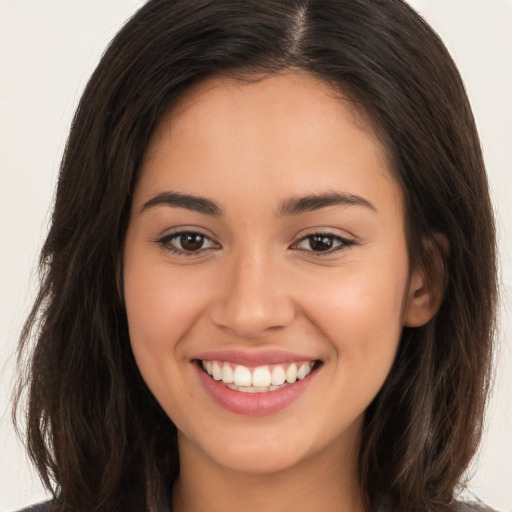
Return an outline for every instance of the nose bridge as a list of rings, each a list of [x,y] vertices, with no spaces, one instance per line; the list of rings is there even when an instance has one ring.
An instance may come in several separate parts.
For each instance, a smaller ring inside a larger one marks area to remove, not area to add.
[[[239,248],[226,265],[225,281],[220,288],[217,298],[212,310],[212,319],[214,323],[230,330],[242,337],[252,338],[271,328],[285,327],[293,320],[295,313],[293,301],[287,292],[287,288],[278,256],[271,251],[263,247],[248,244],[251,246]]]

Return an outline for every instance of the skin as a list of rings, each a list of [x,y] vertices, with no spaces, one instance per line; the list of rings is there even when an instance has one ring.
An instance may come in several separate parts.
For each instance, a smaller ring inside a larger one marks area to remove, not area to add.
[[[382,144],[354,106],[328,85],[302,72],[269,76],[251,84],[221,77],[212,77],[192,87],[162,120],[148,149],[135,190],[124,254],[124,292],[133,352],[145,382],[178,429],[181,470],[173,495],[174,511],[202,511],[365,510],[357,476],[357,456],[364,411],[380,389],[394,361],[403,325],[420,325],[430,319],[435,308],[423,285],[423,275],[409,266],[401,191],[390,173]],[[250,352],[277,349],[303,354],[322,363],[303,395],[280,411],[260,416],[237,414],[220,407],[201,386],[193,358],[202,352],[230,348]],[[279,212],[283,203],[304,196],[335,193],[357,196],[369,204],[334,204],[295,214]],[[166,191],[212,199],[222,212],[212,215],[165,203],[143,206]],[[181,230],[204,233],[203,246],[187,255],[172,253],[169,248],[180,248],[179,237],[163,243],[161,238]],[[311,234],[328,233],[334,249],[322,253],[312,250]]]

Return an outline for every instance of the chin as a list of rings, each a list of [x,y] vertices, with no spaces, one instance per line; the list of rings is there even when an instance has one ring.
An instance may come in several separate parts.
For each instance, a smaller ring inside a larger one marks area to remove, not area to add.
[[[331,465],[344,459],[351,460],[358,455],[354,451],[358,444],[361,422],[357,421],[348,426],[342,435],[338,436],[326,425],[318,423],[308,425],[303,422],[299,430],[296,426],[301,423],[297,418],[292,422],[274,423],[268,418],[259,418],[254,426],[255,418],[250,419],[253,425],[249,426],[244,422],[229,429],[212,427],[207,438],[203,435],[197,437],[180,432],[180,447],[195,452],[201,459],[205,456],[217,466],[233,472],[263,476],[292,470],[306,465],[310,466],[318,463],[320,467],[327,462]],[[348,445],[350,453],[346,453]]]
[[[304,458],[306,458],[304,453],[282,446],[278,449],[274,449],[274,447],[262,446],[260,442],[251,446],[219,446],[219,449],[210,455],[216,463],[232,471],[239,473],[258,475],[264,475],[273,474],[285,471],[299,465]]]

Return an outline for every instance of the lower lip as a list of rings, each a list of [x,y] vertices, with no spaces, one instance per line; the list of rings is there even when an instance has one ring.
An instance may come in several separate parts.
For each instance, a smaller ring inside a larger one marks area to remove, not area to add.
[[[218,405],[231,412],[238,414],[253,416],[260,416],[277,412],[285,408],[302,395],[306,390],[310,383],[312,378],[317,372],[314,370],[303,379],[277,390],[260,393],[250,393],[233,390],[218,381],[216,381],[195,364],[200,380],[206,390]]]

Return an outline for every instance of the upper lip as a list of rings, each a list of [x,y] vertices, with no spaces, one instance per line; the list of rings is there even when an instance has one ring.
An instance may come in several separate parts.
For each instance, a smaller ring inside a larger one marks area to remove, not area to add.
[[[245,366],[261,366],[266,365],[299,362],[314,361],[319,358],[277,349],[271,350],[263,350],[259,351],[255,350],[250,351],[235,349],[225,349],[221,350],[204,352],[196,355],[191,359],[195,360],[216,361],[228,362]]]

